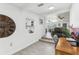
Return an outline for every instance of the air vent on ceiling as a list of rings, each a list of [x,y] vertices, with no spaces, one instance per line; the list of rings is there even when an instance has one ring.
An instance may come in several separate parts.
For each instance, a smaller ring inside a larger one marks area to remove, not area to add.
[[[42,3],[38,4],[38,7],[42,7],[44,4],[45,3]]]

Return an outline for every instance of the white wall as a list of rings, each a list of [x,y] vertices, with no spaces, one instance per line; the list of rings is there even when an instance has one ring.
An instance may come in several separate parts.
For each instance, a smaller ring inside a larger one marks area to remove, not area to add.
[[[72,24],[74,28],[79,28],[79,3],[75,3],[77,4],[72,4],[72,6],[70,12],[70,24],[72,27]]]
[[[45,25],[40,25],[39,22],[39,15],[34,14],[30,12],[28,12],[24,10],[22,11],[17,8],[7,4],[0,4],[0,14],[3,14],[8,16],[14,20],[16,24],[16,29],[14,33],[10,36],[5,38],[0,38],[0,52],[1,56],[3,54],[12,54],[30,45],[34,43],[40,39],[44,34],[44,27],[43,26]],[[30,17],[35,20],[35,30],[33,34],[29,34],[26,28],[25,29],[25,25],[26,21],[25,22],[26,18],[26,17]],[[11,45],[12,43],[12,47]]]

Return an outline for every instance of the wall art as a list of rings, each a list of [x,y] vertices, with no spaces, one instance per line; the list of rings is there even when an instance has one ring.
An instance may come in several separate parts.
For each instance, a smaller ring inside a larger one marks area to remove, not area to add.
[[[14,33],[16,26],[14,21],[9,17],[5,15],[0,14],[0,38],[8,37],[9,36]]]
[[[26,30],[27,28],[29,33],[34,33],[34,20],[30,18],[26,18]]]
[[[40,18],[39,21],[40,24],[43,24],[44,20],[43,18]]]

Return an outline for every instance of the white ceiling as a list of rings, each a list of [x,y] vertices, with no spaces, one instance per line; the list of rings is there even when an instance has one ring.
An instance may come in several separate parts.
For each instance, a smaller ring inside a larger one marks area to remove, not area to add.
[[[31,12],[33,12],[39,14],[43,14],[47,13],[56,12],[64,9],[68,9],[72,6],[71,5],[70,3],[44,3],[44,5],[40,7],[36,6],[40,3],[12,3],[12,5],[17,7],[23,10],[23,9],[28,10]],[[52,10],[50,10],[47,8],[51,6],[52,6],[56,7]]]

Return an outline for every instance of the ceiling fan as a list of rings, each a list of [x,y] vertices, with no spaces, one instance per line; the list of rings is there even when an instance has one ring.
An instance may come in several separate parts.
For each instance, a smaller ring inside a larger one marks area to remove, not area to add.
[[[59,19],[63,20],[65,18],[62,16],[58,16]]]

